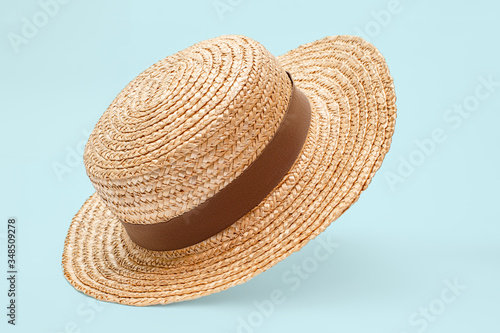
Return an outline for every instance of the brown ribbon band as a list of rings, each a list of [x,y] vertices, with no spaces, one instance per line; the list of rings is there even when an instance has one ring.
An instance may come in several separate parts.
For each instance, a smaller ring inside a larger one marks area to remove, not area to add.
[[[253,209],[277,186],[294,163],[301,151],[306,139],[310,123],[311,111],[307,97],[294,85],[289,73],[292,84],[292,94],[287,110],[281,123],[272,139],[257,158],[243,172],[224,188],[201,204],[191,210],[164,222],[153,224],[134,224],[122,222],[131,240],[138,245],[153,251],[160,251],[180,249],[200,242],[218,233],[231,225]]]

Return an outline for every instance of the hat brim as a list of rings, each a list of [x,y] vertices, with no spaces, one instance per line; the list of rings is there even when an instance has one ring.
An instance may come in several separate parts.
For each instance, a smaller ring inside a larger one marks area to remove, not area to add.
[[[312,115],[309,133],[300,156],[278,186],[255,208],[227,229],[205,241],[184,249],[173,251],[149,251],[131,242],[118,219],[111,214],[97,194],[92,194],[72,220],[65,243],[62,263],[65,277],[77,290],[101,300],[139,306],[169,303],[198,298],[245,282],[274,265],[302,247],[321,232],[357,200],[361,192],[368,186],[389,148],[396,118],[395,96],[393,82],[384,58],[374,46],[358,37],[348,36],[337,36],[325,38],[299,47],[277,58],[282,67],[291,73],[296,85],[309,99],[312,109]]]

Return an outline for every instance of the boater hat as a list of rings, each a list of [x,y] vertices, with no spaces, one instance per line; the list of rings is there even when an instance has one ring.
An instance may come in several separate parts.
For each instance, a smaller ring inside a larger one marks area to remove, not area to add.
[[[275,58],[262,45],[247,37],[230,35],[203,41],[159,61],[131,81],[118,95],[101,117],[90,136],[84,152],[85,167],[96,192],[86,201],[73,219],[64,246],[63,262],[64,275],[76,289],[97,299],[131,305],[163,304],[197,298],[240,284],[271,267],[302,247],[321,232],[355,202],[379,168],[391,142],[396,115],[393,81],[383,57],[374,46],[358,37],[346,36],[327,37],[301,46]]]

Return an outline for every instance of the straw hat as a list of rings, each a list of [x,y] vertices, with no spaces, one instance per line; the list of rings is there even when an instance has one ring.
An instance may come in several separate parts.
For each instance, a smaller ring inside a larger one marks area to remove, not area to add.
[[[183,301],[214,293],[245,282],[274,265],[302,247],[321,232],[355,202],[379,168],[390,145],[395,123],[396,111],[393,81],[383,57],[374,46],[358,37],[348,36],[327,37],[274,57],[262,45],[247,37],[230,35],[203,41],[157,62],[134,79],[122,90],[101,117],[90,136],[84,154],[84,163],[89,177],[96,190],[73,218],[65,243],[62,263],[65,277],[77,290],[101,300],[139,306]]]

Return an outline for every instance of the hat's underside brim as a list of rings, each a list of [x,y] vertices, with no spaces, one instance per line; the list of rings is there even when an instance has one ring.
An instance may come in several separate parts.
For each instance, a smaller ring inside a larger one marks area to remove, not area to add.
[[[111,213],[96,193],[92,195],[73,218],[65,243],[63,258],[64,275],[77,290],[101,300],[139,306],[168,303],[192,299],[220,291],[247,281],[256,275],[268,269],[302,247],[321,232],[355,202],[380,166],[389,148],[396,118],[395,96],[392,78],[382,55],[369,43],[357,37],[337,36],[322,39],[299,47],[277,58],[282,67],[291,73],[296,85],[309,99],[312,109],[311,124],[306,142],[298,159],[278,186],[259,205],[230,227],[207,240],[187,248],[174,251],[149,251],[132,243],[118,220]]]

